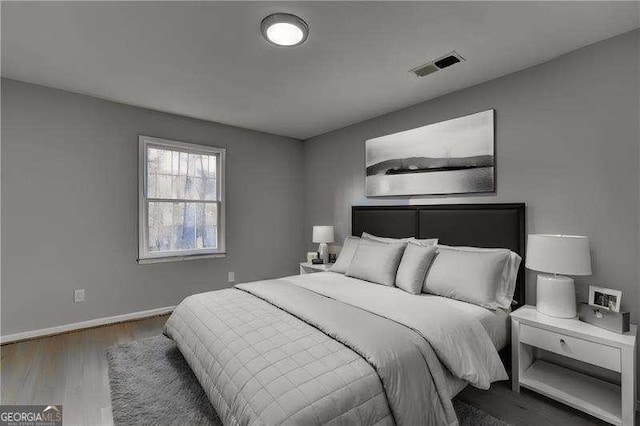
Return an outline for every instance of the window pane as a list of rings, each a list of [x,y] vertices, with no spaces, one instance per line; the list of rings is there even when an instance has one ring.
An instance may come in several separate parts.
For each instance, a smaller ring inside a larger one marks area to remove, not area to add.
[[[198,154],[154,147],[149,147],[147,151],[147,198],[177,198],[193,200],[217,200],[216,174],[217,160],[217,155]]]
[[[154,174],[158,173],[159,167],[159,161],[160,151],[154,148],[148,148],[147,153],[147,164],[148,172]]]
[[[172,249],[177,250],[195,249],[195,207],[193,203],[173,203],[173,232],[174,236]]]
[[[171,176],[166,174],[158,174],[156,177],[156,198],[171,198],[171,187],[172,183],[171,180]]]
[[[187,176],[176,175],[178,176],[172,176],[172,194],[171,198],[178,198],[182,199],[186,198],[186,184]]]
[[[186,202],[149,202],[148,217],[149,229],[148,248],[150,252],[174,251],[200,249],[217,249],[217,204],[213,203]]]
[[[149,203],[148,214],[148,224],[149,228],[148,237],[148,248],[150,252],[167,251],[171,250],[173,216],[171,203],[157,203]]]
[[[198,203],[196,217],[197,222],[196,231],[196,248],[217,248],[217,204],[211,203]]]

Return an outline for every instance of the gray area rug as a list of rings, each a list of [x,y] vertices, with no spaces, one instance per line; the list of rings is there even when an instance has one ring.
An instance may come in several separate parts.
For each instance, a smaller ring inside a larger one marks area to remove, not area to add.
[[[160,424],[221,425],[219,418],[190,368],[172,340],[161,335],[154,337],[112,347],[107,350],[113,417],[115,425],[150,424]],[[500,426],[507,426],[506,423],[468,404],[454,400],[454,406],[461,425]]]

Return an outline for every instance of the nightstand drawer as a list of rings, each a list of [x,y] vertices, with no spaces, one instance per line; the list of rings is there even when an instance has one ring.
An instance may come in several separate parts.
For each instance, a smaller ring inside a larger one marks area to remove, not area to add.
[[[620,349],[580,339],[523,324],[520,327],[520,342],[562,355],[619,372],[621,371]]]

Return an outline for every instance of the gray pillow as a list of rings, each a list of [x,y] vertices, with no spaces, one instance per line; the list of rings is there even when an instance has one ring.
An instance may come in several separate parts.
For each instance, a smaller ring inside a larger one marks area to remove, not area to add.
[[[413,237],[403,238],[397,239],[399,238],[394,238],[380,237],[370,234],[366,232],[363,232],[362,239],[366,239],[376,241],[388,243],[401,242],[407,242],[412,241],[424,245],[434,245],[438,243],[438,238],[426,239],[417,239]]]
[[[492,251],[469,251],[445,249],[438,248],[435,256],[427,273],[423,288],[424,292],[464,301],[495,310],[500,304],[497,299],[497,291],[500,286],[504,269],[510,258],[508,250]]]
[[[359,237],[348,236],[345,239],[341,250],[336,261],[330,270],[330,271],[340,273],[346,273],[347,269],[351,263],[357,248],[360,241]]]
[[[419,245],[437,245],[439,240],[437,239],[439,238],[423,239],[417,239],[413,237],[408,240],[408,241]]]
[[[432,245],[422,245],[410,241],[405,250],[398,268],[395,283],[397,287],[412,294],[421,294],[427,271],[436,253],[436,248]]]
[[[501,252],[509,254],[509,260],[506,264],[501,279],[501,283],[497,291],[496,300],[501,308],[506,309],[510,309],[515,290],[518,272],[519,267],[522,259],[518,254],[507,249],[491,248],[466,247],[462,246],[454,246],[438,245],[436,250],[457,250],[464,251],[487,252]]]
[[[386,243],[363,239],[361,239],[350,265],[347,270],[346,275],[356,278],[388,286],[394,286],[397,270],[407,243],[402,242],[394,243]]]

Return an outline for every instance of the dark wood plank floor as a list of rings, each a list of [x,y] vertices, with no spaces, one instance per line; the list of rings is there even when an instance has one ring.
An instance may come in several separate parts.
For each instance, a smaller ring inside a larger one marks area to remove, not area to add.
[[[63,409],[65,424],[84,424],[88,425],[111,424],[112,420],[105,349],[113,345],[145,338],[160,334],[167,317],[163,316],[103,327],[2,346],[0,366],[0,400],[2,404],[63,404]],[[484,391],[468,387],[457,398],[513,425],[584,425],[605,424],[594,418],[527,390],[519,394],[513,393],[507,381],[493,384],[490,390]]]

